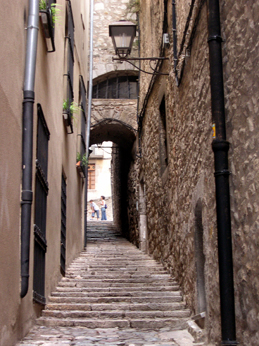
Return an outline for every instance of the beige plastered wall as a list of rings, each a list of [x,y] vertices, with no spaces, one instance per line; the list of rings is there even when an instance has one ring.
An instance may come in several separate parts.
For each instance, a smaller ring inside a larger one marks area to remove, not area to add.
[[[0,135],[1,139],[0,154],[0,262],[0,346],[12,346],[29,331],[33,324],[35,319],[40,313],[41,307],[33,302],[33,243],[34,203],[32,204],[31,223],[30,258],[30,272],[28,293],[22,300],[20,296],[20,198],[22,173],[21,166],[22,144],[22,111],[24,68],[26,44],[26,31],[29,2],[15,0],[4,6],[0,26],[1,43],[0,50],[1,63],[0,72],[0,90],[1,118]],[[79,146],[79,137],[81,122],[80,114],[74,122],[74,134],[67,134],[67,129],[63,122],[62,107],[64,96],[64,76],[66,63],[65,44],[65,17],[67,1],[63,0],[57,0],[60,9],[59,18],[55,28],[55,38],[56,52],[47,54],[41,25],[39,21],[37,60],[35,83],[35,93],[33,139],[33,175],[32,188],[34,193],[35,185],[35,169],[37,126],[37,103],[41,104],[50,134],[48,153],[48,173],[49,193],[47,199],[47,214],[46,237],[47,243],[45,281],[45,297],[47,298],[61,278],[60,269],[61,196],[61,181],[62,171],[66,178],[67,188],[67,217],[66,260],[67,266],[80,252],[84,247],[83,238],[84,183],[76,169],[76,156]],[[74,100],[79,103],[79,75],[83,76],[86,86],[88,75],[88,2],[71,1],[75,25],[74,70]]]

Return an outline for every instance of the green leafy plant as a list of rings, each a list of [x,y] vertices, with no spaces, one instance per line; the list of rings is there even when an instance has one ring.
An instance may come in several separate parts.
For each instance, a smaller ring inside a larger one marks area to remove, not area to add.
[[[55,4],[57,3],[52,3],[50,6],[51,15],[52,19],[53,26],[54,26],[56,22],[57,22],[59,18],[58,14],[60,11],[60,9],[56,7],[60,6],[62,5]],[[47,10],[48,6],[46,0],[39,0],[39,10]]]
[[[72,114],[70,115],[77,114],[82,110],[80,106],[78,106],[78,104],[76,102],[72,101],[69,107],[69,99],[67,99],[63,101],[63,111],[68,112],[69,112]]]
[[[83,157],[78,151],[77,153],[77,163],[78,163],[80,162],[83,167],[87,166],[88,162],[88,160],[86,154],[87,153],[83,154]]]
[[[127,6],[126,13],[127,14],[136,14],[137,14],[137,16],[140,11],[140,0],[130,0]]]

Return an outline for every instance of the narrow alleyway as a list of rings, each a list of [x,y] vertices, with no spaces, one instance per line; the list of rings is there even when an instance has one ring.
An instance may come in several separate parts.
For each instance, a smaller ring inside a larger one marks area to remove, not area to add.
[[[157,345],[170,346],[193,346],[204,345],[195,341],[187,329],[187,321],[190,317],[190,311],[185,307],[179,287],[172,277],[164,271],[163,267],[118,234],[110,222],[88,222],[88,240],[87,249],[71,264],[56,290],[50,297],[46,307],[33,330],[16,346],[32,346],[36,345],[47,346],[83,346],[104,345],[145,346]]]

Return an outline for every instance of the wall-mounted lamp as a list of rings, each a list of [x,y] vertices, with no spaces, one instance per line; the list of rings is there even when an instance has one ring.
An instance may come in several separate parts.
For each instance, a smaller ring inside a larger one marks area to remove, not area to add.
[[[153,71],[152,73],[143,70],[138,67],[130,61],[150,60],[148,61],[169,60],[165,57],[133,58],[128,58],[132,48],[133,41],[136,35],[136,25],[130,21],[121,20],[110,25],[109,26],[109,35],[112,39],[116,55],[118,55],[118,58],[113,58],[114,61],[124,61],[128,62],[141,71],[145,73],[151,74],[168,75],[167,73],[161,73],[157,71],[150,65],[150,66]]]

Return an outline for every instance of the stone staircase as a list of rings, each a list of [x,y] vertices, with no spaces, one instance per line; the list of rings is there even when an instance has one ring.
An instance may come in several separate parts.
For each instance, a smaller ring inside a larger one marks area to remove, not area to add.
[[[97,328],[121,328],[150,329],[154,330],[166,327],[179,330],[187,328],[187,321],[190,316],[190,312],[185,306],[177,282],[165,271],[161,265],[139,250],[133,245],[118,234],[110,222],[88,222],[88,239],[87,248],[69,267],[66,272],[66,276],[60,282],[56,290],[50,297],[41,318],[37,320],[38,325],[53,326]]]

